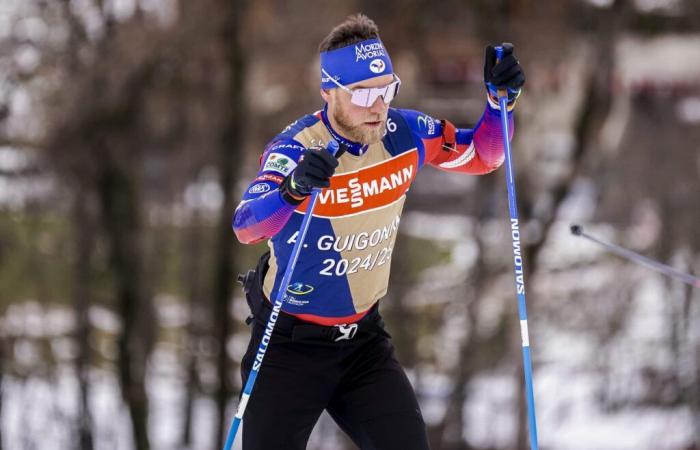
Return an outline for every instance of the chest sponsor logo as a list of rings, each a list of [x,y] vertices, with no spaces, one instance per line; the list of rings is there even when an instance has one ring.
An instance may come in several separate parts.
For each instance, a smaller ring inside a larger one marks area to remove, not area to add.
[[[336,175],[331,178],[331,186],[320,193],[314,210],[314,215],[330,217],[348,215],[387,205],[399,199],[405,194],[417,173],[418,163],[417,151],[413,150],[399,156],[355,172]],[[301,212],[305,211],[308,204],[308,199],[296,209]]]
[[[283,154],[279,153],[270,153],[266,161],[262,171],[274,171],[286,176],[297,166],[296,162],[289,157]]]

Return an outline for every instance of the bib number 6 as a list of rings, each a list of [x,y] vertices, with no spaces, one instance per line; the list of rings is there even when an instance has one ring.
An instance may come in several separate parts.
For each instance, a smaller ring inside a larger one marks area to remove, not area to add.
[[[388,118],[386,124],[386,129],[384,134],[386,135],[386,131],[394,133],[397,129],[397,126],[395,122],[390,118]]]

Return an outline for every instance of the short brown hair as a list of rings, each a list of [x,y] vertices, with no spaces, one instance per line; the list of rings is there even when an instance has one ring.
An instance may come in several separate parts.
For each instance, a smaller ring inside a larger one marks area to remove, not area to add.
[[[319,52],[323,52],[340,48],[360,42],[369,39],[379,39],[379,31],[377,26],[373,20],[361,13],[347,17],[345,21],[335,27],[323,40],[319,46]]]

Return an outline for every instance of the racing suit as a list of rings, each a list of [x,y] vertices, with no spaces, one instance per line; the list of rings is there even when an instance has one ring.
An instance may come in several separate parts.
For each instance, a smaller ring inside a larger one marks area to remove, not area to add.
[[[271,310],[269,301],[276,298],[309,199],[295,206],[285,200],[278,189],[308,146],[325,146],[331,137],[347,147],[330,182],[330,187],[319,194],[310,225],[273,334],[243,421],[243,449],[304,449],[312,429],[324,408],[361,449],[402,450],[424,450],[429,448],[425,426],[413,388],[397,359],[378,312],[378,301],[386,294],[393,248],[406,195],[419,170],[428,164],[441,170],[471,174],[486,174],[501,166],[504,156],[499,112],[490,101],[475,129],[458,129],[448,121],[439,121],[419,111],[389,108],[384,139],[367,147],[347,140],[330,127],[326,109],[303,117],[288,126],[268,144],[260,160],[260,169],[235,212],[233,226],[238,239],[245,244],[268,240],[269,253],[262,257],[253,285],[247,295],[256,322],[241,367],[243,382],[247,380]]]

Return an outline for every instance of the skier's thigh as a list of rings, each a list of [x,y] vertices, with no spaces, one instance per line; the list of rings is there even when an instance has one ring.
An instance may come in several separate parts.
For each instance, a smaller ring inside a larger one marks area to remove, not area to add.
[[[350,374],[342,381],[328,408],[330,414],[338,424],[362,450],[425,450],[429,449],[425,424],[413,388],[394,355],[393,347],[388,339],[381,337],[374,340],[354,366]]]

